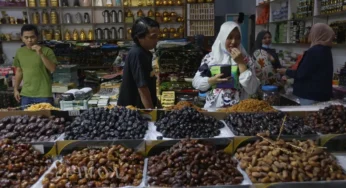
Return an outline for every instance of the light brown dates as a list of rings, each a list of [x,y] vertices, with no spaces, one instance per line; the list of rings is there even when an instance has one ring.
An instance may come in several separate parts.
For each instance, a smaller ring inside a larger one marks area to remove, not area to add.
[[[45,176],[42,182],[44,188],[57,187],[57,188],[82,187],[113,187],[134,186],[138,186],[142,182],[144,163],[144,157],[130,149],[124,147],[120,145],[115,145],[110,147],[106,147],[99,149],[93,149],[87,148],[80,151],[75,151],[63,157],[63,162],[57,162],[57,168],[55,168]]]
[[[264,138],[264,140],[258,140],[252,144],[248,144],[244,147],[238,148],[235,156],[240,162],[240,166],[249,176],[253,183],[265,183],[302,181],[319,181],[342,180],[346,179],[346,176],[334,157],[323,150],[323,148],[319,148],[312,140],[302,141],[293,140],[292,142],[286,142],[282,140],[275,141]]]

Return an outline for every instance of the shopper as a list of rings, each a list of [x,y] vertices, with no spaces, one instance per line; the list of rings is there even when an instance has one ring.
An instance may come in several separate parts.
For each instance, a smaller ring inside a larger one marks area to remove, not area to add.
[[[255,43],[255,47],[252,53],[252,56],[255,62],[256,70],[256,74],[257,76],[260,80],[262,85],[272,85],[281,86],[282,82],[281,77],[279,73],[277,73],[276,69],[281,68],[281,65],[279,60],[278,55],[275,50],[271,46],[272,40],[272,36],[270,32],[268,31],[262,31],[258,33]]]
[[[241,34],[239,25],[234,22],[225,22],[221,27],[220,31],[212,47],[212,51],[203,58],[201,65],[193,80],[193,86],[197,89],[203,92],[210,90],[206,98],[206,103],[204,107],[206,109],[210,109],[230,106],[239,102],[240,100],[245,99],[256,92],[260,83],[255,74],[253,62],[241,45]],[[218,74],[212,77],[211,74],[210,68],[215,65],[231,65],[232,69],[232,78],[222,78],[223,74]]]
[[[333,61],[331,49],[333,40],[335,36],[335,34],[331,27],[330,28],[327,24],[319,23],[312,26],[310,33],[309,38],[311,42],[311,46],[304,54],[301,61],[298,66],[297,70],[285,69],[277,69],[281,74],[285,74],[289,77],[294,78],[293,94],[299,97],[301,105],[311,105],[318,102],[329,101],[332,97],[332,90],[333,68]]]
[[[43,46],[37,44],[38,38],[39,33],[37,27],[33,25],[24,25],[21,29],[21,38],[25,45],[25,46],[17,50],[14,60],[14,65],[16,68],[15,79],[14,92],[14,96],[17,101],[21,103],[22,107],[32,104],[37,103],[49,103],[53,105],[52,90],[52,84],[51,75],[56,69],[57,60],[53,52],[50,48]],[[23,80],[23,84],[20,94],[19,91],[19,86]]]
[[[138,19],[137,19],[132,27],[132,31],[131,35],[135,43],[128,53],[125,63],[123,74],[123,81],[121,86],[120,91],[118,102],[118,106],[126,106],[131,105],[139,108],[152,109],[156,106],[158,102],[156,94],[156,78],[153,71],[152,64],[153,54],[149,51],[156,47],[159,37],[159,26],[158,22],[147,17],[143,17]]]

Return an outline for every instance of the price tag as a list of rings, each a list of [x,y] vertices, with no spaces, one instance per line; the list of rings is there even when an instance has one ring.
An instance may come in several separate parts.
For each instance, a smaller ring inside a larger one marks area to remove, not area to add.
[[[80,115],[80,111],[78,110],[71,110],[69,111],[68,112],[69,116],[79,116]]]
[[[43,154],[44,154],[44,146],[42,145],[33,145],[33,148],[36,148],[34,149],[38,151]]]

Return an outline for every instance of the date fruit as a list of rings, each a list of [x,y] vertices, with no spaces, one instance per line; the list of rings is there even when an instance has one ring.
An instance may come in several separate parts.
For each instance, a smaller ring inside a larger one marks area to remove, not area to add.
[[[285,115],[285,113],[281,112],[274,112],[272,113],[231,113],[225,121],[227,125],[235,135],[240,136],[256,136],[257,133],[269,133],[269,135],[279,135],[280,131]],[[299,136],[304,135],[317,134],[308,126],[304,125],[304,120],[302,117],[292,116],[287,115],[285,120],[284,127],[281,134],[284,135],[294,135]]]
[[[57,167],[52,169],[52,171],[46,174],[42,182],[43,188],[58,187],[113,187],[136,186],[141,184],[143,176],[144,162],[144,158],[141,154],[135,153],[132,149],[126,148],[120,145],[114,145],[114,146],[97,149],[86,148],[80,151],[75,151],[63,157],[63,161],[56,164]]]
[[[293,140],[290,143],[283,140],[274,141],[263,137],[263,140],[258,140],[254,143],[248,144],[244,147],[238,148],[235,156],[240,162],[240,167],[245,170],[253,183],[264,183],[287,182],[300,181],[298,182],[309,181],[320,181],[345,180],[346,176],[342,168],[338,163],[335,157],[323,150],[323,148],[318,147],[312,140],[302,141]]]
[[[306,120],[308,125],[317,131],[323,134],[341,134],[346,133],[346,109],[344,106],[340,105],[332,105],[309,115]]]
[[[12,140],[8,139],[4,139],[0,141],[0,187],[15,187],[28,188],[32,185],[36,183],[41,175],[45,172],[52,163],[51,159],[45,157],[37,151],[29,144],[15,144]]]
[[[150,186],[159,187],[188,187],[203,186],[224,185],[239,184],[243,181],[243,177],[237,169],[237,162],[233,159],[231,154],[228,154],[221,150],[217,151],[211,144],[198,140],[194,140],[184,139],[173,146],[168,150],[165,151],[158,155],[150,157],[148,163],[148,173]]]
[[[217,136],[221,133],[219,129],[224,127],[224,124],[213,117],[209,116],[206,116],[195,109],[186,107],[181,110],[177,110],[168,112],[160,120],[155,123],[157,130],[162,133],[164,137],[180,139],[178,138],[209,138]]]
[[[51,141],[55,140],[58,136],[64,132],[65,126],[70,124],[70,122],[66,122],[64,118],[52,117],[48,118],[41,116],[31,116],[26,115],[22,116],[14,116],[6,117],[0,120],[0,139],[8,138],[9,139],[13,139],[13,141],[20,142],[46,141]]]
[[[99,108],[91,109],[82,113],[79,117],[76,117],[73,123],[65,128],[65,140],[104,140],[127,139],[143,139],[145,135],[148,128],[148,121],[143,117],[142,117],[138,111],[131,110],[124,108],[120,108],[116,107],[112,109]]]

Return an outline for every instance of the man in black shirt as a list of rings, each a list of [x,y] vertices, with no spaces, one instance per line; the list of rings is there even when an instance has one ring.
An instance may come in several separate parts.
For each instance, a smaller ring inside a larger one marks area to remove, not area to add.
[[[156,94],[156,78],[153,71],[152,64],[152,60],[153,56],[149,50],[150,50],[156,47],[159,37],[159,26],[158,22],[147,17],[143,17],[138,19],[137,19],[132,27],[132,31],[131,35],[135,44],[130,50],[125,61],[125,64],[123,72],[123,81],[121,86],[120,91],[118,102],[118,106],[126,106],[130,105],[134,106],[138,108],[153,109],[157,104],[158,100]]]

